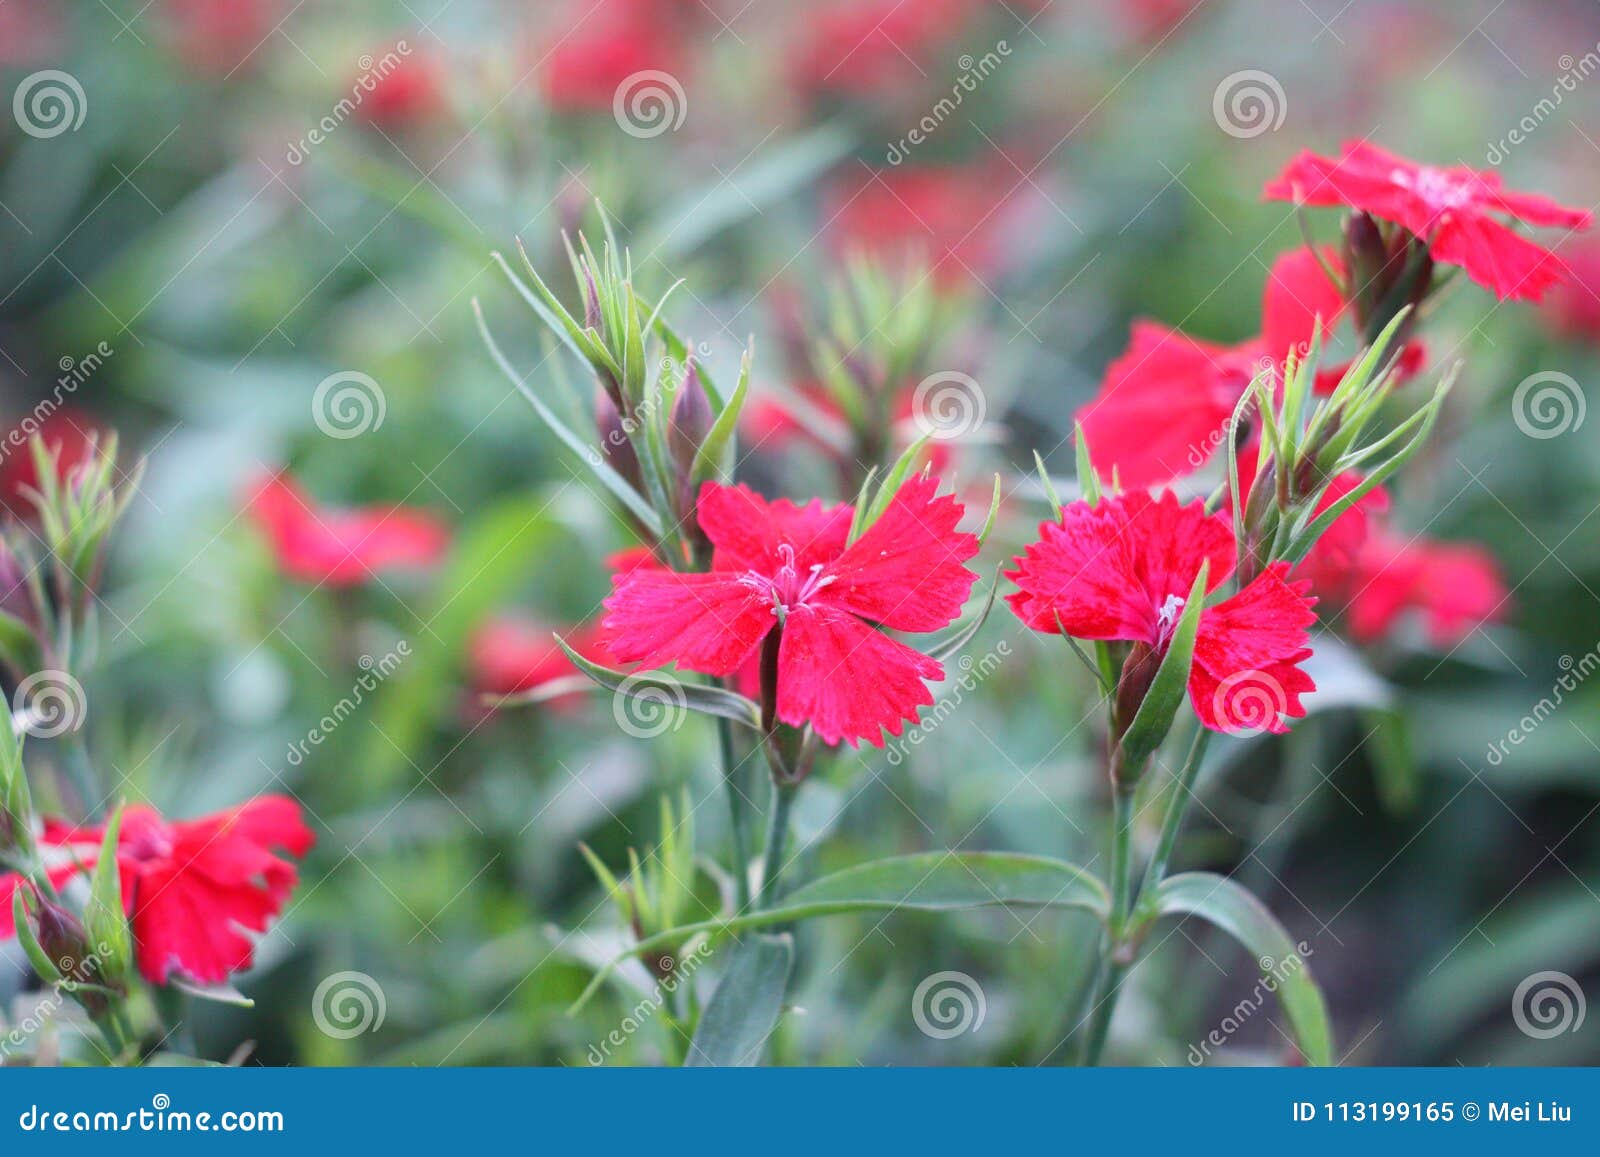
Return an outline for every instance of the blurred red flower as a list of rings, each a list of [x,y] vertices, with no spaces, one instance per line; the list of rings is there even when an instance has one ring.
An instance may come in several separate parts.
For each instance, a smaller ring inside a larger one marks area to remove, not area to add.
[[[39,477],[30,444],[30,434],[37,435],[45,446],[57,455],[58,474],[64,480],[70,479],[75,472],[90,461],[97,445],[103,446],[107,432],[99,422],[81,410],[64,406],[49,413],[35,424],[31,422],[15,424],[0,444],[0,504],[15,517],[29,519],[35,515],[35,507],[27,496],[27,490],[39,490]]]
[[[442,111],[445,100],[445,73],[443,61],[428,52],[413,48],[407,54],[393,57],[394,62],[386,71],[370,70],[357,79],[356,84],[370,89],[364,92],[357,114],[360,119],[381,129],[402,129],[425,121]]]
[[[526,692],[578,673],[577,669],[556,642],[551,626],[524,615],[499,615],[484,622],[472,635],[468,644],[468,663],[473,689],[486,695],[505,696]],[[597,626],[576,626],[559,632],[569,646],[591,661],[606,666],[612,661]],[[549,701],[557,710],[572,705],[576,700],[565,696]]]
[[[925,83],[937,66],[937,53],[960,35],[963,27],[990,0],[842,0],[805,13],[804,30],[789,52],[788,73],[797,91],[812,97],[826,93],[864,97]]]
[[[299,805],[283,796],[263,795],[230,810],[188,821],[168,821],[149,806],[131,805],[123,813],[117,853],[123,904],[130,919],[140,972],[152,983],[165,984],[174,971],[200,984],[220,984],[253,964],[254,943],[244,932],[263,932],[280,913],[299,878],[294,864],[274,853],[277,848],[301,858],[314,844],[314,835],[303,821]],[[47,821],[41,841],[64,861],[49,871],[57,887],[79,874],[93,871],[105,830],[97,826],[76,828],[59,821]],[[0,878],[0,938],[14,936],[11,896],[21,879],[13,875]]]
[[[179,54],[192,68],[203,72],[226,74],[246,65],[272,35],[280,19],[280,0],[165,0],[166,18],[171,27]]]
[[[879,169],[848,172],[827,189],[824,210],[829,245],[837,258],[860,252],[891,260],[922,259],[929,264],[939,285],[954,288],[994,276],[1000,269],[1002,254],[1000,235],[1008,215],[1010,194],[1021,182],[1020,176],[1010,179],[986,165]]]
[[[279,565],[292,579],[342,587],[362,583],[383,569],[424,566],[437,562],[447,547],[449,535],[447,526],[424,511],[403,507],[334,508],[317,505],[286,473],[278,473],[254,487],[246,509],[269,538]]]
[[[665,72],[681,83],[688,66],[688,53],[680,31],[681,21],[662,0],[603,0],[572,6],[572,19],[537,57],[543,90],[550,106],[561,111],[612,111],[622,83],[639,72]]]
[[[1337,159],[1302,151],[1264,190],[1265,198],[1318,206],[1344,205],[1396,223],[1427,243],[1435,261],[1462,267],[1468,276],[1503,299],[1538,299],[1561,275],[1561,264],[1549,251],[1516,234],[1495,213],[1529,225],[1576,229],[1587,228],[1591,218],[1587,211],[1563,206],[1548,198],[1505,190],[1497,173],[1459,166],[1441,167],[1420,164],[1395,155],[1361,140],[1347,141]]]
[[[1346,621],[1351,637],[1361,642],[1371,642],[1389,633],[1409,612],[1419,613],[1430,641],[1438,647],[1451,647],[1483,625],[1500,620],[1511,597],[1496,559],[1480,545],[1437,542],[1417,536],[1411,538],[1385,527],[1369,535],[1336,595],[1346,604]]]
[[[903,484],[881,516],[852,544],[848,543],[853,507],[765,500],[747,487],[705,483],[698,496],[698,521],[716,549],[709,573],[677,573],[640,567],[615,576],[603,624],[616,659],[652,667],[667,664],[716,676],[734,675],[770,643],[776,645],[775,718],[795,726],[810,724],[823,742],[883,745],[882,730],[898,735],[933,699],[925,681],[943,678],[943,664],[883,634],[876,627],[918,633],[939,630],[957,617],[977,577],[962,564],[978,552],[977,536],[956,530],[964,509],[952,496],[937,497],[938,480],[921,475]]]
[[[1232,526],[1227,515],[1206,515],[1202,501],[1183,506],[1169,490],[1156,499],[1137,491],[1105,499],[1093,507],[1083,500],[1066,506],[1059,521],[1040,524],[1040,536],[1005,574],[1020,588],[1006,599],[1020,619],[1033,630],[1084,639],[1127,641],[1148,649],[1146,656],[1155,663],[1164,655],[1202,565],[1209,560],[1208,594],[1229,578],[1235,566]],[[1215,731],[1287,731],[1282,716],[1302,717],[1301,695],[1315,686],[1298,665],[1311,655],[1307,630],[1316,619],[1307,581],[1285,582],[1286,563],[1274,563],[1232,597],[1201,611],[1187,691],[1202,724]]]
[[[1269,372],[1281,381],[1286,355],[1307,356],[1314,339],[1324,339],[1346,319],[1345,302],[1308,247],[1283,252],[1274,262],[1262,293],[1262,335],[1230,345],[1203,341],[1151,321],[1135,321],[1128,349],[1108,366],[1098,395],[1077,413],[1097,471],[1109,478],[1114,468],[1123,487],[1142,487],[1159,484],[1200,468],[1227,442],[1229,418],[1254,377]],[[1420,370],[1425,359],[1421,342],[1410,342],[1400,353],[1396,370],[1402,381]],[[1314,387],[1319,394],[1331,392],[1349,366],[1337,363],[1318,371]],[[1336,274],[1343,274],[1336,254],[1326,250],[1321,255]]]
[[[1568,275],[1555,286],[1543,303],[1544,314],[1551,327],[1559,334],[1592,342],[1600,342],[1600,239],[1586,238],[1561,247],[1558,253]]]

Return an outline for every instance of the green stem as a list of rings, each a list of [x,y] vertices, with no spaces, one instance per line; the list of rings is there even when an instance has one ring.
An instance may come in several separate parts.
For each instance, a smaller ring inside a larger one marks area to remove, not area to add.
[[[1175,783],[1173,795],[1166,811],[1156,849],[1146,871],[1141,891],[1142,900],[1151,897],[1164,878],[1184,819],[1194,795],[1193,789],[1212,733],[1203,726],[1198,726],[1184,763]]]
[[[749,868],[750,860],[748,826],[748,800],[742,788],[741,764],[737,762],[731,721],[718,716],[717,725],[722,765],[724,786],[728,796],[731,836],[735,866],[735,883],[738,910],[745,910],[750,905]]]
[[[1112,899],[1107,931],[1102,940],[1102,959],[1096,984],[1091,989],[1088,1015],[1090,1023],[1083,1053],[1083,1063],[1088,1066],[1099,1065],[1126,970],[1124,937],[1132,903],[1132,844],[1136,791],[1132,785],[1119,783],[1114,786],[1114,808],[1111,869]]]
[[[98,779],[88,755],[87,746],[81,733],[69,732],[60,737],[59,749],[61,756],[60,764],[64,777],[78,800],[85,821],[94,822],[102,817],[104,798],[99,788]]]
[[[781,874],[789,835],[791,808],[799,786],[775,781],[771,806],[769,813],[765,850],[760,889],[756,902],[757,909],[768,908],[776,898],[776,885]]]

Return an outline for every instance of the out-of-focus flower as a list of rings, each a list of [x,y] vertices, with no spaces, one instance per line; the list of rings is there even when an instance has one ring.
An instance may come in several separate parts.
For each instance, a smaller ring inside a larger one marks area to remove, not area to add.
[[[1543,303],[1544,316],[1553,330],[1563,336],[1581,339],[1593,343],[1600,343],[1600,239],[1586,238],[1558,248],[1558,255],[1566,268],[1567,276],[1554,287]]]
[[[90,462],[98,446],[104,448],[107,431],[96,420],[81,410],[62,406],[38,421],[37,426],[15,425],[0,442],[0,504],[14,517],[28,519],[33,517],[35,508],[27,493],[39,489],[39,474],[30,443],[30,432],[37,435],[47,449],[55,453],[59,476],[69,482],[74,473]]]
[[[1370,643],[1389,633],[1409,612],[1418,613],[1434,646],[1451,647],[1475,630],[1502,617],[1509,602],[1509,592],[1496,559],[1485,549],[1475,544],[1447,543],[1404,535],[1387,527],[1371,533],[1338,587],[1330,587],[1332,603],[1346,605],[1346,624],[1353,639]]]
[[[443,64],[436,56],[422,49],[414,49],[406,55],[395,58],[396,62],[386,72],[370,74],[370,91],[365,92],[357,111],[358,118],[383,130],[403,130],[428,120],[443,111],[445,100],[445,72]]]
[[[1150,321],[1135,321],[1128,349],[1108,366],[1099,394],[1077,413],[1096,469],[1108,478],[1114,469],[1124,487],[1143,487],[1162,483],[1198,469],[1227,444],[1229,422],[1239,399],[1257,375],[1272,373],[1280,383],[1287,356],[1305,357],[1316,338],[1326,339],[1345,320],[1345,303],[1309,247],[1282,253],[1273,263],[1262,296],[1262,335],[1232,345],[1204,341]],[[1425,359],[1421,343],[1411,342],[1402,351],[1395,370],[1402,381],[1420,370]],[[1348,366],[1334,365],[1318,372],[1314,388],[1325,395],[1333,390]],[[1343,272],[1336,254],[1325,250],[1321,255],[1336,275]]]
[[[62,8],[52,0],[10,0],[0,6],[0,66],[26,66],[41,62],[59,51],[63,37]]]
[[[154,984],[165,984],[174,972],[202,984],[219,984],[253,964],[254,945],[247,932],[263,933],[281,910],[299,879],[295,865],[277,854],[279,849],[299,858],[315,843],[296,803],[286,797],[267,795],[226,811],[188,821],[166,820],[151,807],[127,806],[119,830],[117,855],[123,904],[130,920],[140,972]],[[77,827],[47,820],[41,841],[47,855],[56,854],[62,862],[49,871],[58,887],[76,874],[93,871],[105,831],[99,827]],[[11,895],[20,880],[14,875],[0,878],[0,938],[13,936]]]
[[[688,69],[688,51],[680,31],[681,21],[662,0],[601,0],[597,3],[586,2],[569,5],[571,19],[558,25],[557,38],[535,54],[544,94],[551,107],[566,112],[589,111],[612,112],[619,87],[640,72],[666,72],[681,84]]]
[[[826,190],[824,210],[829,246],[838,258],[862,252],[891,261],[917,259],[926,262],[941,287],[956,288],[996,275],[1003,257],[1000,239],[1012,208],[1007,199],[1021,182],[982,165],[849,170]]]
[[[1203,564],[1208,563],[1207,592],[1217,589],[1234,570],[1235,552],[1230,519],[1205,513],[1201,501],[1183,507],[1169,490],[1156,499],[1138,490],[1091,504],[1079,500],[1065,508],[1059,521],[1042,523],[1039,538],[1006,574],[1020,589],[1006,597],[1016,614],[1031,629],[1083,639],[1135,643],[1123,672],[1145,672],[1144,683],[1131,706],[1134,710],[1166,651]],[[1195,711],[1203,725],[1215,731],[1288,730],[1282,718],[1303,716],[1300,696],[1315,686],[1299,665],[1311,655],[1307,630],[1315,620],[1308,582],[1285,582],[1286,563],[1271,564],[1237,594],[1201,612],[1187,687]]]
[[[198,71],[226,75],[248,64],[271,37],[280,18],[280,0],[165,0],[166,18],[175,38],[177,51],[186,63]]]
[[[499,615],[484,622],[472,635],[468,644],[468,663],[472,685],[478,693],[495,696],[507,696],[530,691],[578,673],[577,669],[555,641],[553,627],[532,618],[518,615]],[[593,662],[607,666],[612,660],[597,626],[580,626],[559,632],[568,645]],[[575,704],[576,698],[564,696],[551,700],[549,705],[559,710]]]
[[[1376,532],[1377,519],[1389,509],[1390,501],[1387,490],[1379,485],[1363,496],[1333,522],[1294,569],[1295,578],[1310,580],[1313,591],[1321,595],[1325,586],[1334,590],[1342,583],[1365,545],[1369,534]],[[1316,505],[1313,516],[1319,516],[1346,497],[1362,483],[1361,475],[1352,471],[1334,478]],[[1239,478],[1241,501],[1248,507],[1255,482],[1259,455],[1257,445],[1252,444],[1238,454]],[[1231,495],[1223,497],[1222,510],[1231,514],[1232,508]]]
[[[327,507],[315,503],[286,473],[269,477],[254,488],[248,502],[249,513],[268,536],[280,567],[291,577],[302,581],[339,586],[360,584],[382,571],[394,568],[423,567],[438,561],[449,543],[448,527],[429,513],[407,507],[365,507],[350,509]]]
[[[921,633],[942,629],[957,617],[977,577],[962,564],[979,550],[976,536],[956,530],[964,509],[952,496],[939,497],[937,479],[920,475],[903,484],[879,518],[853,544],[847,543],[854,514],[852,507],[768,501],[746,488],[707,482],[699,494],[698,517],[716,551],[710,573],[677,573],[640,567],[616,577],[604,621],[609,646],[618,660],[652,667],[668,664],[725,677],[770,652],[776,687],[761,688],[777,720],[796,727],[809,724],[824,742],[883,745],[882,731],[897,735],[933,699],[925,681],[943,678],[943,665],[874,628]]]
[[[957,39],[968,22],[990,2],[986,0],[837,0],[818,11],[806,10],[804,29],[790,50],[788,73],[795,88],[808,98],[825,94],[873,97],[924,84],[938,68],[940,51]]]
[[[1589,212],[1560,205],[1545,196],[1507,191],[1495,171],[1423,165],[1387,152],[1362,140],[1348,141],[1335,159],[1304,151],[1264,188],[1265,198],[1316,206],[1342,205],[1394,223],[1427,244],[1431,260],[1461,267],[1467,276],[1503,299],[1538,299],[1561,275],[1561,264],[1549,251],[1512,231],[1499,216],[1534,226],[1580,229],[1590,224]]]

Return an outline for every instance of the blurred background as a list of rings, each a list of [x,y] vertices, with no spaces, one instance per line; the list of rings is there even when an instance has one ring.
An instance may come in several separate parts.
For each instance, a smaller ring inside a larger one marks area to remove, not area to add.
[[[575,1017],[565,1009],[625,934],[578,843],[618,872],[659,845],[663,797],[704,861],[691,875],[713,895],[727,843],[711,725],[698,717],[620,729],[608,695],[491,711],[481,698],[567,675],[548,634],[591,627],[609,582],[606,558],[634,541],[582,464],[550,435],[485,352],[471,302],[531,385],[588,436],[592,385],[518,297],[490,254],[526,254],[575,309],[561,230],[599,234],[602,202],[647,294],[684,279],[667,312],[725,380],[753,335],[755,359],[739,472],[770,493],[850,499],[852,458],[794,416],[818,408],[806,337],[828,327],[846,261],[917,253],[941,311],[920,367],[976,382],[968,437],[940,447],[946,479],[978,496],[1003,472],[1002,520],[979,561],[985,574],[1023,545],[1044,513],[1031,456],[1071,480],[1071,421],[1142,316],[1221,342],[1256,333],[1265,271],[1301,228],[1259,191],[1295,152],[1361,136],[1423,162],[1500,168],[1508,184],[1587,208],[1600,199],[1600,6],[1589,0],[1418,1],[776,0],[154,0],[146,5],[0,0],[0,420],[38,423],[61,444],[112,427],[150,464],[103,583],[98,663],[88,676],[90,749],[134,797],[184,817],[270,790],[299,798],[319,839],[286,914],[239,985],[256,1007],[198,1009],[198,1051],[263,1064],[655,1064],[682,1052],[671,1025],[629,1016],[652,978],[625,973]],[[1512,1012],[1517,986],[1546,971],[1600,994],[1600,687],[1584,684],[1600,644],[1600,420],[1581,421],[1600,334],[1598,251],[1551,234],[1581,282],[1533,307],[1458,286],[1427,327],[1430,371],[1465,362],[1438,436],[1394,493],[1394,526],[1472,552],[1474,592],[1459,592],[1448,568],[1360,647],[1333,613],[1320,628],[1313,713],[1292,735],[1215,743],[1180,860],[1246,880],[1308,948],[1347,1064],[1600,1064],[1600,1019],[1548,1036]],[[1091,683],[1067,651],[999,612],[971,647],[984,677],[920,747],[843,752],[822,765],[800,802],[806,872],[927,848],[1031,850],[1104,867],[1105,794]],[[814,921],[801,938],[796,1003],[773,1048],[782,1063],[1055,1064],[1096,944],[1087,917],[977,912]],[[1195,923],[1167,937],[1130,983],[1112,1037],[1113,1060],[1182,1066],[1212,1030],[1233,1021],[1205,1063],[1280,1063],[1294,1057],[1273,1004],[1238,1016],[1255,983],[1252,963]],[[300,578],[247,498],[261,477],[286,468],[309,500],[337,509],[405,507],[449,532],[440,557],[353,586]],[[986,1001],[982,1027],[945,1040],[920,1031],[910,1003],[922,979],[949,969],[976,979]],[[1515,419],[1516,386],[1539,372],[1575,380],[1577,412],[1554,437]],[[313,1014],[319,985],[362,973],[383,1009],[354,1035]],[[0,479],[9,503],[28,470],[8,455]],[[6,945],[5,1008],[26,974]]]

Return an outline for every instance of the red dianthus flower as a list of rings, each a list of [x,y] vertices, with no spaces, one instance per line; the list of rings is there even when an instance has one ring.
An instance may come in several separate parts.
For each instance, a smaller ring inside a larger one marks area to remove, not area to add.
[[[1059,521],[1040,524],[1040,540],[1029,547],[1006,574],[1020,589],[1006,598],[1019,618],[1032,629],[1084,639],[1134,642],[1164,655],[1202,564],[1209,561],[1208,592],[1223,584],[1235,567],[1233,535],[1227,516],[1206,514],[1200,501],[1183,507],[1169,491],[1156,498],[1139,491],[1108,498],[1093,506],[1080,500],[1065,508]],[[1287,731],[1282,716],[1303,716],[1300,696],[1315,686],[1299,665],[1309,656],[1308,628],[1315,620],[1307,582],[1285,582],[1286,563],[1274,563],[1233,596],[1201,612],[1187,689],[1199,720],[1212,731]]]
[[[319,506],[284,473],[261,482],[250,498],[247,509],[268,536],[280,566],[292,579],[341,587],[360,584],[382,569],[424,566],[439,560],[449,542],[447,526],[425,512],[402,507],[331,508]]]
[[[899,735],[904,722],[917,722],[918,708],[934,702],[925,681],[943,679],[943,665],[874,628],[921,633],[938,630],[956,619],[977,577],[962,564],[979,549],[976,536],[956,530],[964,509],[952,496],[937,497],[937,480],[922,475],[903,484],[883,513],[854,543],[847,543],[854,512],[848,504],[824,508],[818,499],[800,507],[784,499],[769,502],[749,489],[706,482],[698,497],[699,523],[715,547],[711,572],[686,574],[641,567],[616,576],[603,623],[615,658],[652,667],[669,663],[714,676],[732,675],[758,654],[769,639],[776,645],[775,718],[794,727],[809,724],[823,741],[882,744],[882,730]]]

